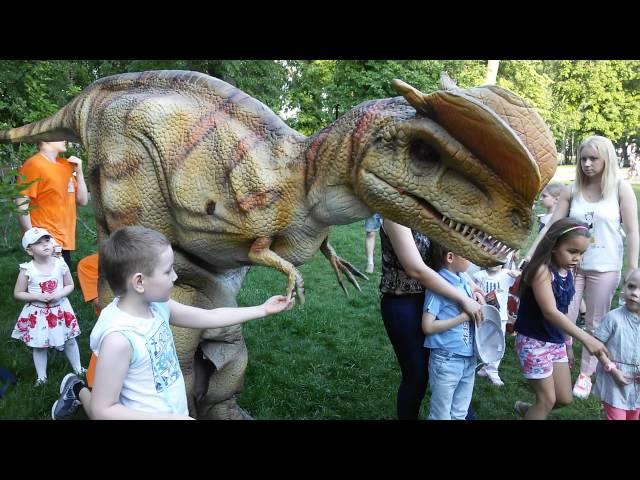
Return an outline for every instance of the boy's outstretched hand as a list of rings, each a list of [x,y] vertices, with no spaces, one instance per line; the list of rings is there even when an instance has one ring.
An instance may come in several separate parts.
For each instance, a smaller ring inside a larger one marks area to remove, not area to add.
[[[287,296],[279,295],[274,296],[270,298],[263,304],[265,311],[267,315],[278,313],[283,311],[290,310],[295,304],[295,294],[288,300]]]

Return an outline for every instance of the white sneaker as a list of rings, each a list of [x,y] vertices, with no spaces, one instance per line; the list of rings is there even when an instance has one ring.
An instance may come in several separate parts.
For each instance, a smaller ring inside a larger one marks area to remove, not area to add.
[[[591,391],[592,385],[591,379],[586,375],[580,372],[578,379],[577,379],[573,389],[573,394],[576,398],[585,399],[589,396]]]
[[[43,386],[47,384],[47,377],[43,377],[45,378],[37,378],[36,382],[35,382],[34,386],[37,387]]]
[[[477,372],[477,375],[481,377],[487,377],[488,375],[487,370],[486,372],[485,367],[481,367]]]
[[[492,384],[499,387],[504,386],[504,383],[499,376],[497,372],[491,372],[487,374],[487,375]]]
[[[366,273],[370,274],[374,272],[374,264],[372,263],[368,263],[365,269],[365,273]]]

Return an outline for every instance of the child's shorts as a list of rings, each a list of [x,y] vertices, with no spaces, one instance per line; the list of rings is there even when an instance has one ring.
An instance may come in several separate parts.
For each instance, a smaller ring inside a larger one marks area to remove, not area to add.
[[[533,338],[518,334],[516,338],[515,347],[525,379],[542,379],[551,376],[553,372],[553,363],[568,363],[568,359],[566,351],[566,345],[541,341]]]

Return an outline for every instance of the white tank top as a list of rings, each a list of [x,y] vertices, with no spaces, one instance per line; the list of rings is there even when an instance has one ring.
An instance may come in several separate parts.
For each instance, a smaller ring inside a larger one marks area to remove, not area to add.
[[[589,225],[591,236],[591,242],[582,259],[581,268],[585,270],[600,272],[621,271],[623,256],[623,237],[621,231],[621,219],[618,195],[618,188],[608,197],[597,202],[588,202],[581,193],[577,193],[573,184],[571,191],[572,195],[569,217],[584,222]]]

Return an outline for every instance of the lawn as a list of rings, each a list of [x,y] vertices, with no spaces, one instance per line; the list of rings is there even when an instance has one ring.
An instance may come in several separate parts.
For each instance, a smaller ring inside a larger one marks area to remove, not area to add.
[[[395,397],[400,377],[398,366],[383,326],[379,309],[378,285],[380,278],[380,262],[370,280],[361,282],[362,293],[351,287],[346,297],[339,288],[332,270],[323,256],[318,253],[310,263],[300,268],[306,287],[306,304],[289,312],[246,324],[244,332],[249,354],[244,388],[238,402],[257,419],[393,419],[395,415]],[[61,379],[70,370],[64,354],[52,352],[49,358],[49,384],[34,389],[35,374],[30,351],[21,343],[9,337],[22,305],[12,298],[18,263],[28,260],[20,246],[16,218],[3,219],[3,237],[0,241],[0,364],[16,373],[19,382],[0,401],[0,419],[47,419]],[[477,378],[472,404],[479,419],[516,419],[511,407],[516,399],[531,400],[534,395],[522,376],[514,352],[513,337],[507,337],[507,349],[500,370],[505,386],[497,389],[484,378]],[[270,296],[284,291],[287,279],[279,273],[262,267],[252,267],[237,300],[241,306],[260,303]],[[352,225],[335,227],[330,240],[339,254],[364,269],[365,262],[363,221]],[[79,339],[82,361],[86,366],[89,356],[88,338],[95,319],[93,309],[83,302],[78,287],[69,298],[79,318],[83,332]],[[78,229],[79,244],[75,262],[95,249],[94,225],[91,207],[82,207]],[[596,398],[592,397],[551,414],[550,419],[600,419],[600,407]],[[425,419],[428,408],[428,393],[420,415]],[[380,247],[378,238],[375,255],[379,257]],[[575,348],[578,362],[581,348]]]

